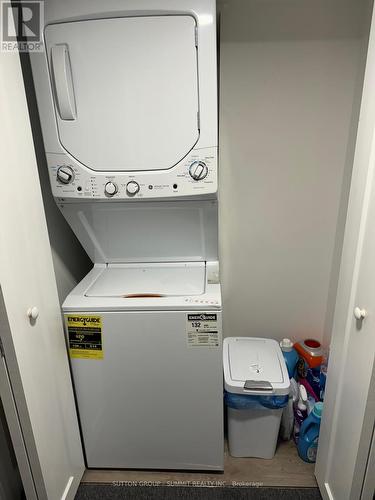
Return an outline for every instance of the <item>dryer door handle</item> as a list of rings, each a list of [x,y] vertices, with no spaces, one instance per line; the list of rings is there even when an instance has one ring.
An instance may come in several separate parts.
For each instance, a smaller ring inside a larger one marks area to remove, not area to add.
[[[51,62],[56,102],[60,117],[63,120],[76,120],[76,108],[72,76],[71,69],[68,46],[64,44],[52,46],[51,53]]]

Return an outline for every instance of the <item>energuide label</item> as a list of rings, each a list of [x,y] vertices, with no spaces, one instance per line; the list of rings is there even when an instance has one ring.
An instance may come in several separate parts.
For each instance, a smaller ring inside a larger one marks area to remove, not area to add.
[[[66,315],[68,333],[69,351],[71,358],[92,359],[103,359],[102,332],[102,320],[100,316],[74,315]]]
[[[215,347],[219,346],[218,318],[216,313],[204,313],[199,312],[195,313],[187,313],[186,324],[187,341],[188,347]]]

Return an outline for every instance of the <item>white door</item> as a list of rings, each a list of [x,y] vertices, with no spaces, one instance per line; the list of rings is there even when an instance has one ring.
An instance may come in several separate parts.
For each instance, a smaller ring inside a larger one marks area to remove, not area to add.
[[[374,372],[375,346],[375,91],[375,29],[373,20],[370,37],[354,164],[336,307],[332,336],[331,353],[325,403],[316,468],[316,476],[324,499],[347,500],[360,499],[364,481],[375,417],[375,406],[374,395],[375,387]]]
[[[172,167],[188,154],[198,139],[198,86],[196,36],[196,22],[192,16],[164,16],[102,19],[54,24],[45,27],[45,38],[51,79],[54,92],[56,117],[60,142],[65,149],[81,163],[95,171],[129,171],[167,169]]]
[[[7,397],[8,405],[5,409],[7,415],[17,412],[25,448],[18,453],[20,472],[28,493],[33,491],[29,476],[31,472],[37,498],[46,500],[73,499],[84,470],[84,462],[64,337],[60,310],[34,151],[18,52],[8,53],[0,52],[0,165],[1,179],[0,214],[0,282],[4,306],[1,312],[1,338],[5,355],[0,374],[3,380],[8,373],[14,403],[16,408],[12,407],[11,397]],[[17,428],[12,434],[16,451],[21,445]],[[10,430],[15,429],[17,423],[12,419]],[[25,450],[28,458],[29,471],[25,465]],[[31,312],[34,318],[28,316],[28,308],[35,308]]]

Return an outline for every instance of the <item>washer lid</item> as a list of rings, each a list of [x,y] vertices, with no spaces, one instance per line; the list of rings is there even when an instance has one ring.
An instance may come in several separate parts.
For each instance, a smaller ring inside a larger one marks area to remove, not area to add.
[[[82,245],[94,263],[113,264],[135,263],[166,262],[201,262],[217,260],[217,204],[214,200],[141,202],[99,202],[95,200],[82,203],[80,199],[75,203],[60,203],[60,209]]]
[[[271,394],[284,395],[289,393],[290,382],[286,366],[280,346],[275,340],[259,338],[239,337],[231,337],[224,340],[223,355],[225,388],[228,392],[255,395],[262,394]]]
[[[107,266],[92,285],[88,289],[84,295],[88,297],[115,297],[136,298],[145,297],[145,298],[188,295],[188,296],[204,294],[205,288],[205,263],[201,262],[194,263],[159,263],[137,264],[112,264]]]

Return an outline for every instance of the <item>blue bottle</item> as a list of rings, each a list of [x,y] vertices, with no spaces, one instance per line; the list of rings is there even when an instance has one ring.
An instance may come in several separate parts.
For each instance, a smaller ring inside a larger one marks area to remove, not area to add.
[[[298,445],[298,452],[300,457],[306,462],[315,463],[316,459],[321,418],[323,407],[323,403],[317,402],[310,414],[302,424],[300,431]]]
[[[299,356],[297,352],[293,347],[293,344],[291,340],[285,337],[280,343],[280,347],[282,351],[286,364],[288,372],[289,378],[293,378],[295,375],[296,366],[299,359]]]

